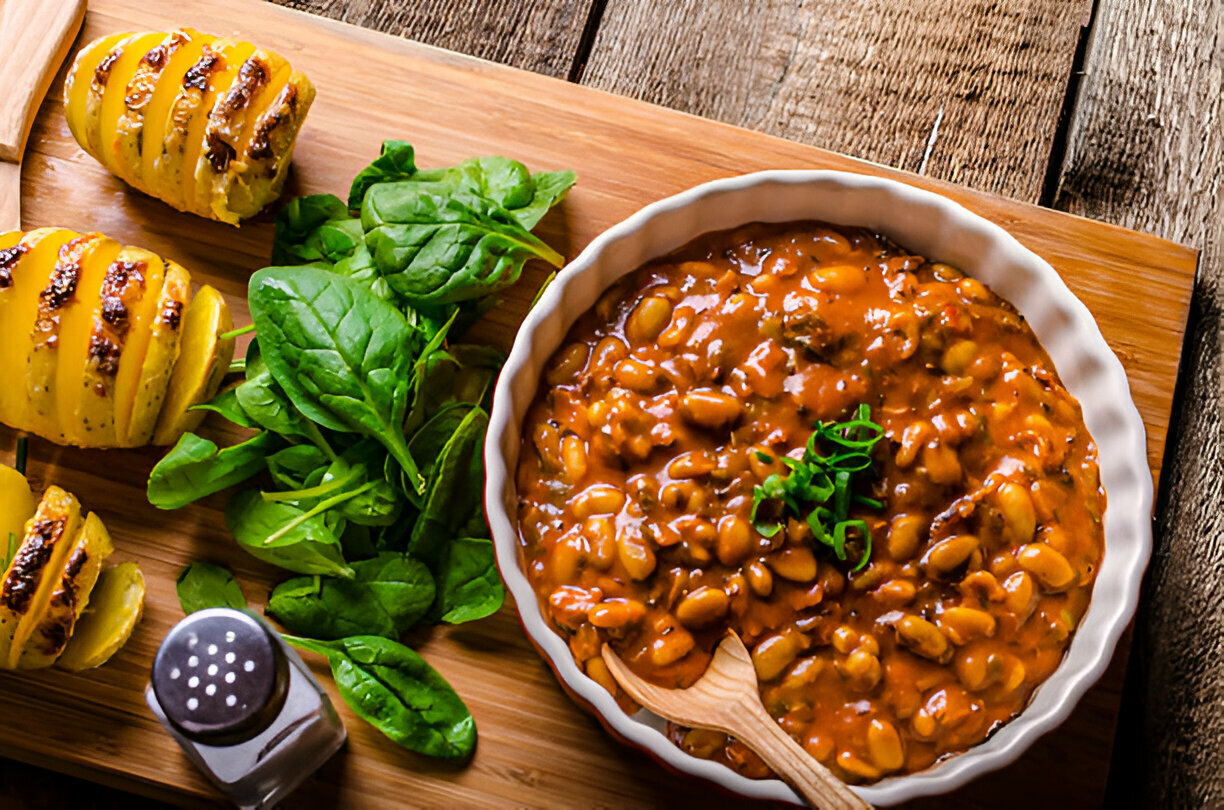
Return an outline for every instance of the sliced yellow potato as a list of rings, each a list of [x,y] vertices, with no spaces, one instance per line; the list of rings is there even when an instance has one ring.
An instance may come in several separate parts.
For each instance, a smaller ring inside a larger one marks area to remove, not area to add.
[[[101,128],[105,98],[113,75],[115,66],[138,36],[137,34],[128,34],[115,41],[98,63],[89,79],[84,102],[84,108],[81,114],[85,141],[80,142],[84,149],[110,170],[106,158],[106,150],[102,149]]]
[[[126,341],[121,354],[114,384],[116,441],[121,446],[126,446],[133,409],[152,335],[152,326],[159,316],[165,273],[165,261],[151,252],[129,246],[124,248],[117,260],[132,265],[129,272],[139,274],[144,282],[139,301],[133,304],[127,315],[128,325]]]
[[[226,209],[228,187],[235,175],[246,170],[245,153],[239,151],[249,140],[260,114],[270,106],[293,73],[288,62],[276,53],[257,48],[244,62],[230,87],[219,95],[210,113],[204,132],[204,150],[197,162],[195,173],[195,212],[207,217],[219,217],[235,225],[239,219]],[[212,204],[220,200],[219,212]]]
[[[201,151],[204,127],[218,91],[228,87],[244,59],[254,50],[254,46],[219,37],[203,48],[200,59],[187,71],[170,108],[166,124],[162,154],[155,162],[155,173],[160,184],[162,198],[183,210],[191,210],[190,203],[194,193],[194,169]]]
[[[145,177],[143,157],[145,117],[163,75],[169,83],[180,81],[188,66],[198,58],[199,47],[192,49],[192,32],[179,30],[168,33],[142,56],[127,86],[124,100],[115,129],[116,158],[126,180],[137,188],[148,193],[154,193],[154,188]],[[153,127],[159,134],[164,131],[164,107],[162,117]]]
[[[28,366],[31,347],[30,337],[37,317],[40,292],[44,289],[61,247],[76,234],[66,230],[49,228],[31,231],[21,238],[16,252],[9,252],[3,275],[5,283],[0,289],[0,370],[8,383],[0,386],[0,420],[16,429],[31,431],[33,427],[24,379]]]
[[[81,446],[105,446],[114,444],[113,423],[113,401],[96,393],[85,381],[85,372],[93,357],[104,363],[118,363],[117,351],[109,343],[93,341],[94,326],[102,317],[100,293],[109,269],[120,249],[119,242],[99,234],[90,243],[81,260],[75,294],[61,311],[54,390],[57,406],[57,420],[60,435],[46,434],[54,440]],[[83,400],[98,407],[82,411],[79,406]],[[109,443],[106,433],[110,426]]]
[[[144,115],[142,158],[142,175],[146,191],[165,200],[166,188],[158,170],[159,162],[165,161],[166,137],[171,109],[185,80],[188,70],[199,64],[205,46],[215,41],[215,37],[186,28],[182,33],[189,35],[189,40],[176,53],[171,62],[167,65],[157,83]]]
[[[221,339],[221,335],[233,329],[233,323],[229,308],[221,294],[210,286],[204,286],[195,295],[184,316],[180,353],[171,377],[167,396],[162,406],[152,443],[159,445],[175,444],[182,433],[197,428],[205,415],[203,411],[189,411],[191,407],[213,398],[235,353],[233,338]]]
[[[172,261],[166,260],[165,278],[157,307],[157,314],[150,324],[148,349],[145,354],[135,392],[127,433],[119,436],[124,446],[144,446],[150,442],[167,393],[168,385],[180,351],[184,313],[190,300],[190,280],[188,272]]]
[[[233,224],[259,211],[281,193],[298,132],[316,94],[312,84],[275,52],[233,39],[182,29],[167,33],[116,34],[91,43],[80,52],[69,73],[64,96],[70,130],[84,149],[129,183],[179,209]]]
[[[88,350],[82,364],[73,419],[83,432],[82,446],[111,447],[119,444],[116,428],[116,392],[118,375],[134,324],[141,312],[147,288],[147,260],[139,249],[124,247],[107,267],[91,316],[92,323],[88,338]],[[159,262],[153,254],[145,254]]]
[[[102,65],[116,45],[128,35],[114,34],[93,41],[79,51],[69,71],[65,86],[64,97],[65,113],[70,130],[77,142],[84,148],[88,149],[88,139],[86,131],[86,109],[92,86],[101,70],[104,78],[96,91],[99,105],[106,78],[106,69]]]
[[[297,135],[315,96],[315,89],[306,76],[295,71],[255,122],[243,147],[238,150],[238,160],[232,162],[223,194],[215,194],[211,203],[214,217],[230,223],[256,215],[266,204],[280,195],[287,176]]]
[[[125,644],[142,616],[145,592],[144,578],[135,563],[127,562],[101,572],[89,606],[76,624],[76,629],[66,649],[56,662],[57,667],[71,671],[80,671],[102,665]]]
[[[17,663],[18,668],[41,668],[50,666],[62,653],[73,635],[77,621],[88,604],[103,562],[114,551],[111,539],[100,518],[91,513],[86,517],[75,542],[65,562],[59,582],[52,592],[46,610],[32,631]]]
[[[48,488],[31,519],[27,522],[21,546],[9,565],[0,588],[0,667],[14,669],[30,635],[47,609],[52,592],[58,585],[66,558],[78,533],[81,521],[80,505],[75,497],[56,486]]]
[[[12,537],[14,555],[24,535],[24,524],[34,514],[36,503],[25,476],[8,466],[0,464],[0,555],[7,561],[9,557],[9,541]]]
[[[110,67],[97,122],[99,150],[98,159],[114,174],[127,182],[132,182],[132,174],[119,161],[119,152],[116,142],[116,127],[125,105],[128,86],[142,59],[163,37],[163,33],[154,32],[133,35],[122,43],[119,55]]]
[[[58,375],[61,343],[74,336],[75,322],[67,317],[81,307],[85,291],[80,289],[87,259],[93,250],[104,246],[109,240],[97,233],[75,235],[61,247],[38,296],[37,309],[33,327],[26,339],[31,346],[24,378],[29,420],[27,429],[58,442],[66,441],[71,426],[62,423],[58,403],[59,384]],[[62,335],[67,325],[69,335]]]
[[[100,148],[100,124],[104,98],[114,64],[122,56],[124,48],[134,35],[126,34],[114,37],[106,37],[108,47],[91,54],[96,61],[92,66],[82,62],[80,66],[80,78],[84,97],[75,111],[84,139],[78,138],[78,143],[97,160],[105,165]],[[74,64],[74,76],[78,67]]]
[[[222,38],[215,41],[211,47],[221,58],[221,68],[215,72],[195,116],[188,127],[188,136],[184,144],[180,180],[185,211],[198,213],[200,209],[196,204],[196,178],[199,162],[213,152],[214,143],[205,143],[205,134],[212,112],[238,78],[240,70],[255,50],[254,44]]]

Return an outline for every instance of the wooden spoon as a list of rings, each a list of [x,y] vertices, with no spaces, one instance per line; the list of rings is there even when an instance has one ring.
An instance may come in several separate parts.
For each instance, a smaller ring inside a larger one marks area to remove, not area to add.
[[[4,0],[0,18],[0,232],[20,229],[20,165],[26,142],[36,114],[60,65],[68,53],[84,19],[86,0]]]
[[[871,807],[792,739],[765,710],[760,699],[757,677],[748,649],[732,630],[718,646],[706,671],[699,680],[687,689],[667,689],[650,684],[633,673],[607,644],[602,647],[602,657],[615,679],[635,701],[656,714],[684,726],[713,729],[734,736],[761,757],[770,768],[801,794],[812,807],[824,810],[848,810]]]

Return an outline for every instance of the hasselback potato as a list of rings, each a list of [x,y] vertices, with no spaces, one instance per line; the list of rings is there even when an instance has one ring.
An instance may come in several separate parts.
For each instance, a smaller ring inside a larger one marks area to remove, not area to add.
[[[233,224],[253,215],[281,193],[297,133],[314,97],[314,86],[279,55],[249,43],[183,29],[178,31],[116,34],[90,42],[77,55],[66,80],[64,99],[69,128],[82,148],[127,183],[182,210]]]
[[[0,464],[0,571],[0,669],[39,668],[55,665],[74,670],[100,665],[124,644],[141,615],[144,594],[143,577],[132,562],[104,571],[102,565],[113,549],[109,534],[97,514],[86,514],[75,497],[57,486],[50,486],[36,507],[25,476]]]
[[[221,336],[233,327],[227,304],[213,288],[205,286],[192,299],[189,273],[176,263],[139,248],[124,246],[101,234],[46,228],[23,233],[16,231],[0,234],[0,371],[6,382],[0,389],[0,422],[63,444],[93,447],[140,446],[153,442],[170,444],[201,421],[203,413],[187,409],[213,396],[233,355],[233,340]]]

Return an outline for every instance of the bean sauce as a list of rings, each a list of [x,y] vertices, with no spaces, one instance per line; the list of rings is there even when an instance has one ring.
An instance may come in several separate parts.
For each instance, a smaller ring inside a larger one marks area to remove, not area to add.
[[[1104,502],[1093,443],[1075,401],[1022,316],[986,286],[948,265],[929,262],[868,231],[809,222],[750,226],[707,235],[623,278],[577,321],[549,364],[526,419],[517,478],[521,559],[548,618],[586,672],[630,708],[599,656],[607,641],[638,674],[666,687],[688,686],[705,671],[712,649],[728,627],[737,631],[752,652],[766,709],[809,753],[848,781],[861,783],[919,770],[980,742],[1024,708],[1036,687],[1056,669],[1085,610],[1103,551]],[[854,506],[851,516],[866,521],[873,541],[868,565],[854,572],[858,554],[840,562],[800,520],[767,538],[750,523],[754,487],[782,468],[779,456],[800,457],[816,423],[852,418],[863,403],[885,431],[860,494],[884,504]],[[672,727],[670,736],[681,748],[756,778],[769,770],[739,742],[715,732]]]

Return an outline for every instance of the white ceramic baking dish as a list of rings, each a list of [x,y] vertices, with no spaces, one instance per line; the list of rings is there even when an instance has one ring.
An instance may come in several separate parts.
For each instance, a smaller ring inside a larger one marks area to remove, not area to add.
[[[1089,608],[1060,667],[1037,691],[1026,709],[987,740],[920,773],[893,777],[856,789],[868,803],[888,806],[920,796],[941,794],[1017,759],[1036,739],[1063,721],[1083,694],[1105,671],[1118,639],[1132,615],[1151,548],[1152,477],[1146,461],[1144,425],[1131,398],[1126,375],[1086,307],[1068,289],[1053,268],[997,226],[942,196],[879,177],[834,171],[768,171],[710,182],[650,205],[600,235],[561,272],[523,323],[497,386],[485,450],[487,474],[485,500],[500,570],[516,603],[524,628],[572,697],[594,710],[612,733],[645,750],[668,768],[710,780],[727,790],[753,798],[800,802],[791,789],[779,780],[749,780],[723,766],[685,754],[664,737],[662,720],[642,710],[631,717],[620,710],[610,695],[578,669],[564,640],[549,627],[522,568],[517,534],[515,476],[523,415],[536,393],[542,369],[571,326],[611,283],[649,260],[671,252],[700,235],[756,221],[777,222],[815,220],[874,229],[911,251],[955,266],[984,282],[1019,308],[1047,350],[1068,390],[1081,402],[1085,423],[1098,444],[1101,477],[1108,499],[1104,520],[1106,549]]]

